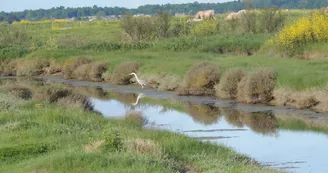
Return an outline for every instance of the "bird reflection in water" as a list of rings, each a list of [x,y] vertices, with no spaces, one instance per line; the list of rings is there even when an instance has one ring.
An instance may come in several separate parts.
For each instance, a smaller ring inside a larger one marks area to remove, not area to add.
[[[139,103],[139,99],[144,98],[145,97],[144,93],[139,93],[138,97],[137,98],[135,103],[131,103],[131,105],[135,106],[136,105]]]

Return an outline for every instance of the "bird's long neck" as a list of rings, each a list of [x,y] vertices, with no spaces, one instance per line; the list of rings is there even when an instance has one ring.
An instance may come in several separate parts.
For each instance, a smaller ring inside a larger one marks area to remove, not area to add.
[[[140,96],[139,94],[135,103],[133,103],[133,105],[137,105],[139,101],[140,97]]]
[[[136,74],[133,74],[135,77],[138,82],[139,80]]]

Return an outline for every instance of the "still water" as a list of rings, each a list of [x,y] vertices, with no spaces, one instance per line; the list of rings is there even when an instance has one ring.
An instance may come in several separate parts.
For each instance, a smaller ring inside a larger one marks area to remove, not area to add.
[[[225,145],[234,149],[238,152],[246,154],[263,164],[263,165],[286,170],[286,171],[307,173],[310,172],[328,172],[328,161],[327,157],[328,135],[312,131],[290,130],[288,128],[280,129],[275,116],[261,113],[256,114],[244,113],[237,111],[226,109],[221,109],[204,105],[194,105],[190,103],[184,103],[182,110],[177,110],[168,108],[159,104],[153,104],[145,103],[139,98],[137,105],[134,105],[138,99],[136,94],[116,94],[116,98],[108,100],[103,100],[95,98],[91,98],[94,107],[106,117],[120,117],[132,110],[142,112],[143,116],[147,118],[150,123],[149,127],[164,129],[180,133],[203,140]],[[127,97],[131,99],[129,104]],[[120,101],[120,97],[125,99]]]

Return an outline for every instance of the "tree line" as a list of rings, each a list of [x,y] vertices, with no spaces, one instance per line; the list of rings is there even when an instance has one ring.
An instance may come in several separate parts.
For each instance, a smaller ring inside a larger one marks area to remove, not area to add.
[[[228,2],[220,3],[200,3],[196,2],[192,3],[176,4],[152,5],[144,5],[134,9],[131,9],[119,7],[99,7],[95,5],[92,7],[66,8],[62,6],[58,7],[54,7],[50,9],[26,10],[18,12],[12,12],[8,13],[4,12],[0,12],[0,21],[6,21],[10,23],[14,21],[19,21],[23,19],[33,21],[45,19],[59,19],[77,17],[75,18],[80,19],[86,16],[95,16],[100,15],[104,16],[113,15],[120,15],[124,13],[137,14],[141,13],[144,14],[154,14],[158,11],[168,11],[172,15],[176,13],[195,14],[198,10],[213,9],[218,13],[223,13],[229,11],[237,11],[246,8],[261,8],[266,7],[277,6],[283,9],[313,9],[320,8],[328,6],[328,0],[236,0]]]

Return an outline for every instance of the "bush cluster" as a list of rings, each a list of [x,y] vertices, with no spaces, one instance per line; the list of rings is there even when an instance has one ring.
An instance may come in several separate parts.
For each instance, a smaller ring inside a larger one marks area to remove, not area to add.
[[[297,21],[293,24],[289,26],[284,27],[275,37],[267,42],[268,45],[273,44],[278,46],[284,49],[284,50],[295,51],[311,43],[315,42],[319,42],[328,41],[328,17],[324,14],[320,12],[316,12],[311,15],[311,17],[303,17]]]

